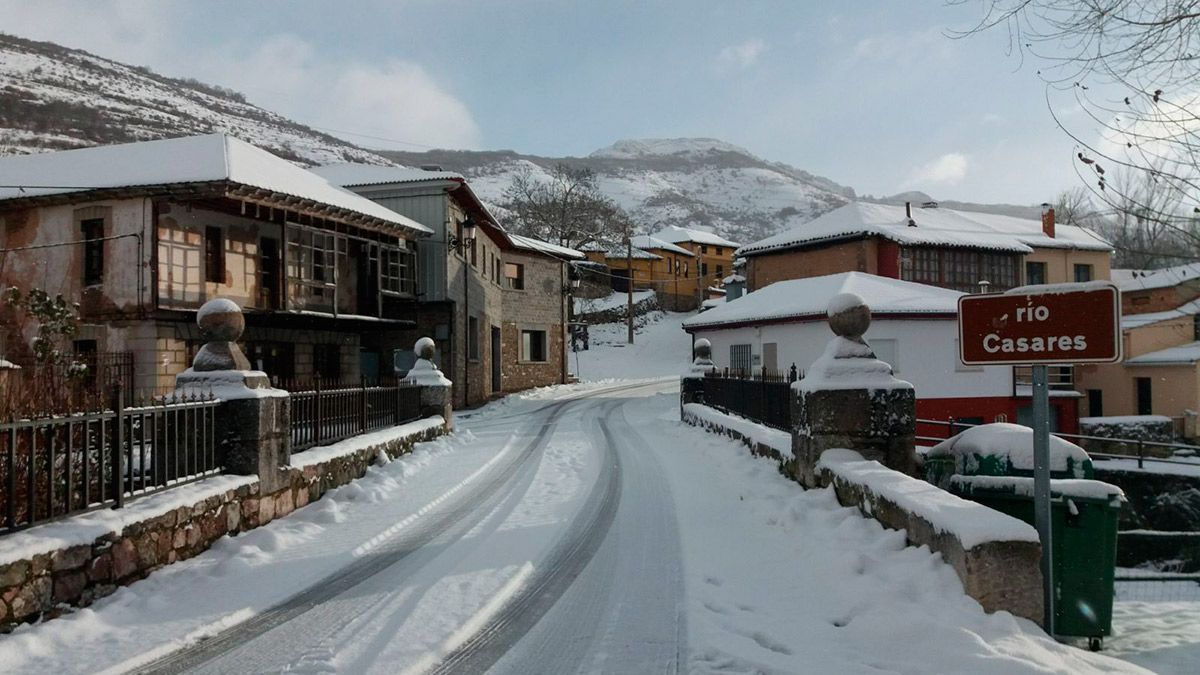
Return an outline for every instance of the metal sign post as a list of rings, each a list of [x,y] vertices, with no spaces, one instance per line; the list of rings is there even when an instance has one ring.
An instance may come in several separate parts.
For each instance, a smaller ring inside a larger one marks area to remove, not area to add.
[[[1053,549],[1051,519],[1051,501],[1049,443],[1049,401],[1047,365],[1033,365],[1032,372],[1033,449],[1034,453],[1034,506],[1035,522],[1042,548],[1041,569],[1043,579],[1044,629],[1050,635],[1054,636],[1055,598],[1053,575]]]

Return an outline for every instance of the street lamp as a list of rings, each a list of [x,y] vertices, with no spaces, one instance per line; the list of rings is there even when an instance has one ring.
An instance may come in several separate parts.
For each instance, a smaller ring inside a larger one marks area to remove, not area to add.
[[[468,259],[467,250],[474,242],[477,228],[475,220],[468,215],[461,223],[461,236],[449,235],[448,241],[449,247],[461,254],[463,258],[464,310],[463,318],[464,326],[464,353],[462,378],[464,395],[464,406],[469,404],[469,379],[467,370],[469,359],[469,344],[471,337],[469,331],[469,271],[470,263]]]

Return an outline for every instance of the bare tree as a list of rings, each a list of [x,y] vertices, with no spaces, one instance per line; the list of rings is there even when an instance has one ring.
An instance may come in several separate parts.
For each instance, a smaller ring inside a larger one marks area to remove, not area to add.
[[[511,226],[515,232],[570,247],[578,247],[593,241],[615,244],[620,242],[623,232],[630,227],[628,215],[599,191],[593,171],[585,168],[575,168],[559,162],[550,173],[548,180],[537,175],[527,165],[515,175],[511,184],[506,190],[504,207],[512,214]]]
[[[1113,209],[1151,219],[1183,233],[1189,232],[1200,209],[1200,0],[982,0],[983,16],[975,26],[951,35],[958,38],[993,29],[1008,30],[1010,52],[1034,58],[1044,65],[1037,71],[1047,83],[1047,105],[1058,126],[1076,142],[1076,170],[1095,198]],[[1061,92],[1069,92],[1084,114],[1082,126],[1065,120],[1052,101]],[[1115,173],[1140,174],[1140,178],[1119,184],[1110,178]],[[969,0],[951,0],[952,4],[963,4]]]

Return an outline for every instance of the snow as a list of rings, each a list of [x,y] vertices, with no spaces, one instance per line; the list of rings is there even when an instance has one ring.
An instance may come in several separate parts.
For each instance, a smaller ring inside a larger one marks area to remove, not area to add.
[[[578,315],[611,310],[626,306],[628,302],[628,293],[614,292],[607,296],[598,298],[573,298],[574,306],[574,313]],[[655,296],[655,290],[633,291],[633,302],[635,306]]]
[[[731,274],[723,279],[722,283],[726,284],[741,283],[746,281],[745,277],[739,274]]]
[[[380,166],[358,163],[337,163],[314,167],[310,170],[333,184],[345,187],[350,187],[381,184],[447,180],[461,182],[466,179],[462,174],[450,171],[429,171],[417,168]]]
[[[1174,475],[1200,477],[1200,458],[1195,458],[1190,460],[1181,458],[1170,461],[1160,461],[1148,458],[1143,460],[1143,466],[1139,467],[1137,458],[1113,458],[1105,457],[1093,459],[1093,467],[1097,470],[1105,470],[1141,473]]]
[[[951,485],[968,490],[978,489],[1009,493],[1014,495],[1033,498],[1034,494],[1034,478],[1017,476],[976,476],[954,475],[950,479]],[[1099,500],[1109,500],[1114,498],[1122,502],[1126,501],[1123,491],[1119,487],[1101,481],[1084,479],[1051,479],[1051,495],[1076,498]]]
[[[1126,330],[1133,329],[1167,320],[1193,317],[1200,313],[1200,298],[1183,304],[1173,309],[1158,312],[1135,314],[1122,314],[1121,319],[1121,329]]]
[[[268,376],[262,371],[225,370],[207,371],[196,371],[192,368],[188,368],[178,375],[176,393],[182,395],[196,394],[209,395],[219,400],[236,400],[262,398],[279,398],[289,396],[287,391],[269,386],[253,388],[245,385],[248,378],[269,382]]]
[[[358,435],[330,445],[314,447],[291,456],[290,463],[291,468],[302,469],[342,457],[352,455],[368,446],[387,443],[408,438],[416,437],[431,430],[445,427],[445,419],[439,415]]]
[[[1039,542],[1039,536],[1034,528],[1021,520],[956,496],[924,481],[891,469],[873,460],[869,461],[853,450],[832,449],[823,452],[817,464],[817,470],[829,470],[837,477],[853,484],[863,486],[874,494],[927,521],[939,532],[949,533],[959,540],[965,551],[988,542],[1014,541]]]
[[[404,379],[403,382],[424,386],[438,386],[449,387],[453,383],[447,378],[442,373],[432,361],[419,357]]]
[[[1200,277],[1200,263],[1191,263],[1172,267],[1154,270],[1124,270],[1116,269],[1112,270],[1112,278],[1118,285],[1122,292],[1128,292],[1172,287]]]
[[[904,245],[953,246],[1024,253],[1031,253],[1034,247],[1111,251],[1113,247],[1097,235],[1083,228],[1067,225],[1057,225],[1055,239],[1043,234],[1040,220],[1035,220],[941,208],[912,208],[912,218],[917,226],[909,227],[904,206],[851,202],[811,221],[742,247],[734,254],[740,256],[789,248],[818,242],[867,236],[879,236]]]
[[[868,300],[873,314],[934,315],[956,316],[958,299],[963,293],[951,290],[858,272],[845,272],[836,274],[777,282],[747,294],[686,322],[687,329],[782,319],[807,320],[824,320],[832,297],[842,293],[853,293]]]
[[[736,250],[740,244],[707,230],[672,225],[651,234],[651,236],[670,243],[677,244],[689,242],[706,245],[728,247]]]
[[[694,253],[676,245],[649,235],[635,235],[631,240],[633,246],[645,250],[661,250],[689,257],[697,257]]]
[[[545,254],[561,259],[581,260],[586,258],[585,254],[580,251],[567,247],[553,244],[532,238],[506,232],[508,238],[516,248],[534,251]]]
[[[791,385],[793,391],[800,392],[853,389],[885,390],[912,389],[912,384],[894,377],[891,365],[877,359],[867,345],[835,335],[829,342],[821,356],[816,359],[806,372],[804,377]]]
[[[239,139],[220,133],[0,158],[0,185],[18,185],[47,186],[23,189],[0,188],[0,200],[75,192],[86,189],[113,188],[225,181],[279,193],[344,209],[419,233],[431,233],[428,228],[379,204],[333,184],[313,173]]]
[[[602,246],[601,250],[605,251],[605,258],[610,260],[615,259],[623,260],[628,257],[635,259],[660,260],[662,257],[634,246],[631,251],[623,244],[615,244],[605,248]]]
[[[668,376],[677,376],[689,366],[692,360],[692,339],[680,328],[681,323],[694,313],[657,312],[635,319],[635,341],[633,345],[626,344],[627,330],[625,322],[589,325],[589,350],[568,354],[568,362],[576,376],[585,381],[599,381],[614,378],[642,378]]]
[[[20,367],[12,362],[2,358],[0,358],[0,370],[9,369],[20,369]]]
[[[827,309],[827,317],[831,318],[847,310],[859,307],[865,307],[866,303],[861,296],[851,292],[844,292],[836,295],[831,298]]]
[[[777,451],[786,460],[794,459],[791,434],[787,432],[765,426],[749,419],[725,413],[698,403],[688,403],[683,405],[683,412],[710,423],[735,431],[752,442],[769,447]]]
[[[1127,415],[1125,416],[1081,417],[1078,422],[1082,424],[1134,425],[1172,423],[1172,418],[1161,415]]]
[[[649,138],[645,139],[629,139],[621,140],[607,147],[592,152],[588,157],[599,158],[628,159],[674,155],[703,155],[715,152],[729,152],[751,156],[748,151],[738,146],[713,138]]]
[[[1038,284],[1015,287],[1004,292],[1005,295],[1054,295],[1105,290],[1110,289],[1114,290],[1114,297],[1119,297],[1115,286],[1112,282],[1104,280],[1096,280],[1085,282],[1071,282],[1051,284]]]
[[[1197,341],[1147,353],[1131,358],[1125,359],[1124,364],[1128,366],[1152,366],[1190,364],[1200,361],[1200,341]]]
[[[972,473],[978,457],[990,456],[1007,459],[1014,469],[1030,471],[1034,470],[1033,443],[1033,430],[1028,427],[1011,423],[992,423],[972,427],[930,448],[926,457],[955,457],[957,473]],[[1060,437],[1051,435],[1049,441],[1049,465],[1051,471],[1066,471],[1070,468],[1081,473],[1084,461],[1090,461],[1090,457],[1081,447]]]
[[[218,314],[241,313],[242,309],[236,302],[227,298],[215,298],[203,304],[197,311],[196,321],[198,323],[211,314]]]

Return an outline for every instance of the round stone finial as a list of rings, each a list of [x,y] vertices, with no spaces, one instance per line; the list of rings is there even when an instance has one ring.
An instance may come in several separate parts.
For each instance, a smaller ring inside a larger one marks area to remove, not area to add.
[[[245,320],[240,307],[234,301],[224,298],[216,298],[205,303],[197,312],[197,323],[200,329],[201,337],[210,342],[236,342],[241,336],[245,328]]]
[[[419,358],[427,360],[432,360],[434,356],[436,346],[434,340],[428,337],[422,337],[414,344],[414,351]]]
[[[707,339],[701,338],[696,340],[693,346],[693,354],[694,358],[705,359],[711,359],[711,342]]]
[[[830,327],[836,335],[852,340],[861,341],[862,337],[870,326],[871,316],[870,308],[861,297],[853,293],[845,292],[834,296],[828,305],[827,314]]]

